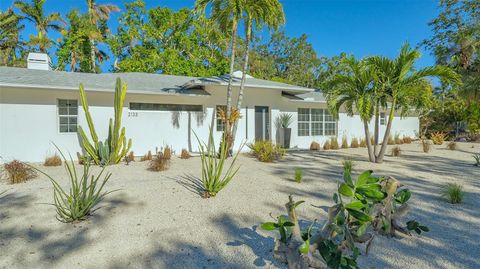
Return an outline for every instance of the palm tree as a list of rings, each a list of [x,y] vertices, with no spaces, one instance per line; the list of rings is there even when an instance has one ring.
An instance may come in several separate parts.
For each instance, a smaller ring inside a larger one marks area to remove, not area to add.
[[[17,51],[20,47],[21,50],[22,43],[20,40],[20,32],[24,29],[24,25],[20,25],[20,21],[22,17],[14,13],[12,9],[10,9],[4,12],[0,11],[0,64],[5,65],[15,64],[17,57]]]
[[[32,0],[31,4],[25,2],[18,0],[13,3],[24,15],[25,19],[35,24],[35,26],[38,32],[37,36],[30,36],[30,43],[34,45],[38,45],[41,52],[46,53],[48,48],[52,45],[53,41],[48,38],[47,33],[50,30],[61,32],[63,28],[64,21],[61,16],[59,12],[54,12],[47,15],[44,14],[44,5],[47,0]]]
[[[208,6],[211,5],[211,16],[213,20],[217,22],[221,29],[227,31],[231,32],[230,64],[229,79],[227,90],[226,115],[226,118],[229,119],[232,111],[232,88],[234,68],[236,48],[237,46],[237,37],[238,23],[242,20],[247,3],[247,0],[197,0],[194,9],[196,13],[205,14]],[[227,143],[231,144],[233,140],[231,127],[229,121],[226,121],[224,133]]]
[[[417,70],[414,65],[421,55],[418,50],[410,48],[409,44],[405,44],[401,49],[399,56],[393,60],[379,56],[369,58],[368,62],[371,68],[375,70],[375,83],[376,87],[382,89],[388,98],[390,109],[385,133],[380,151],[375,159],[377,163],[382,163],[387,146],[387,142],[390,135],[392,124],[396,111],[400,110],[401,116],[405,115],[413,108],[419,109],[428,105],[431,99],[433,89],[431,81],[427,78],[433,76],[439,78],[445,83],[460,83],[460,76],[450,68],[443,66],[428,67]]]
[[[338,116],[339,111],[343,108],[350,117],[358,113],[363,124],[369,157],[370,162],[375,162],[375,155],[372,148],[370,136],[369,123],[374,115],[375,107],[375,99],[374,101],[375,92],[373,84],[374,74],[371,69],[364,60],[357,60],[352,56],[342,58],[342,63],[345,67],[346,72],[334,75],[330,83],[328,88],[324,90],[329,109],[334,115]]]
[[[242,75],[238,99],[236,107],[240,109],[242,104],[247,73],[249,64],[250,42],[253,38],[253,26],[258,30],[266,26],[271,30],[277,30],[279,26],[285,24],[285,17],[282,5],[278,0],[258,0],[256,1],[248,1],[245,7],[245,47],[243,63]],[[233,131],[233,138],[235,138],[237,124],[235,124]]]
[[[91,24],[95,26],[98,30],[98,23],[103,21],[104,22],[109,19],[112,12],[117,12],[121,10],[115,5],[111,4],[98,4],[93,0],[86,0],[87,2],[88,14]],[[95,44],[97,38],[92,36],[90,40],[91,46],[91,72],[96,72],[96,59],[98,59],[101,63],[106,55],[104,55],[97,49]]]

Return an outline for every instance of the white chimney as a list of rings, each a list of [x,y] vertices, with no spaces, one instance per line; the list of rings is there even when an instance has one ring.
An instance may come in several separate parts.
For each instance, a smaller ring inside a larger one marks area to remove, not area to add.
[[[28,55],[27,60],[27,69],[44,70],[52,70],[50,57],[47,54],[43,53],[34,53],[30,52]]]

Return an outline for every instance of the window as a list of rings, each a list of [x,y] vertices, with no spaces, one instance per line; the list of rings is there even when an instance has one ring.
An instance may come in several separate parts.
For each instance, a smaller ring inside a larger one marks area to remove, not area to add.
[[[224,105],[217,105],[216,108],[216,130],[220,132],[224,131],[225,125],[224,121],[218,117],[218,114],[220,110],[226,111],[226,108],[228,108]]]
[[[203,106],[201,105],[178,104],[168,104],[148,103],[130,103],[130,105],[129,109],[132,110],[153,111],[182,111],[199,112],[203,111]]]
[[[386,117],[385,113],[381,112],[380,115],[380,125],[385,125],[386,121]]]
[[[336,131],[337,125],[336,119],[324,109],[320,109],[298,108],[298,136],[332,136],[336,135]]]
[[[310,132],[310,128],[309,130],[310,124],[310,109],[300,108],[298,110],[298,136],[308,136]]]
[[[78,100],[63,100],[59,99],[58,102],[59,129],[59,133],[77,133],[77,127],[78,105]]]

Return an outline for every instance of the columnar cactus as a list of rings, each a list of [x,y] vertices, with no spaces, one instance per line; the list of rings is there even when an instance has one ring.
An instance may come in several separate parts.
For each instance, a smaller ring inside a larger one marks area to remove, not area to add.
[[[131,139],[127,140],[125,136],[125,128],[121,126],[121,121],[124,101],[127,88],[127,83],[122,84],[120,78],[117,78],[116,82],[114,104],[114,119],[110,118],[109,125],[109,131],[107,140],[103,143],[98,139],[90,112],[83,84],[80,84],[80,98],[90,132],[92,143],[80,125],[78,131],[82,141],[82,146],[85,151],[91,158],[95,164],[115,164],[120,162],[127,154],[131,147],[132,143]]]

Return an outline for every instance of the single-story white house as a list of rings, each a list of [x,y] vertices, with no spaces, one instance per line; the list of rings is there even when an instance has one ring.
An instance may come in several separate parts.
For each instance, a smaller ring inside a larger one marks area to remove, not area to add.
[[[81,125],[89,133],[83,110],[79,98],[79,84],[83,83],[86,90],[92,116],[100,139],[105,139],[107,135],[109,118],[113,116],[113,104],[115,81],[118,77],[129,84],[124,105],[122,123],[126,130],[126,136],[133,139],[132,151],[137,155],[142,155],[151,150],[169,145],[178,153],[184,148],[193,151],[198,149],[193,131],[202,139],[208,139],[209,126],[213,126],[216,142],[220,139],[223,126],[216,118],[216,109],[226,104],[228,75],[215,77],[194,77],[139,73],[109,73],[97,74],[54,71],[50,70],[49,59],[40,55],[29,57],[28,68],[0,67],[0,155],[3,162],[18,159],[24,161],[43,161],[45,157],[55,152],[52,142],[59,146],[64,152],[70,152],[74,159],[81,150],[76,126]],[[291,113],[293,117],[290,147],[309,148],[312,141],[322,143],[334,135],[340,140],[345,135],[349,141],[352,137],[364,138],[363,126],[358,116],[350,117],[343,113],[336,119],[328,113],[326,101],[318,90],[259,79],[248,76],[246,83],[245,92],[236,138],[236,146],[241,145],[240,141],[252,142],[256,139],[275,139],[277,131],[273,123],[280,113]],[[396,116],[391,133],[413,137],[418,134],[419,126],[418,116],[414,115],[402,118]],[[237,103],[241,73],[236,73],[234,79],[233,104]],[[384,114],[382,114],[381,125],[383,132],[385,121]]]

